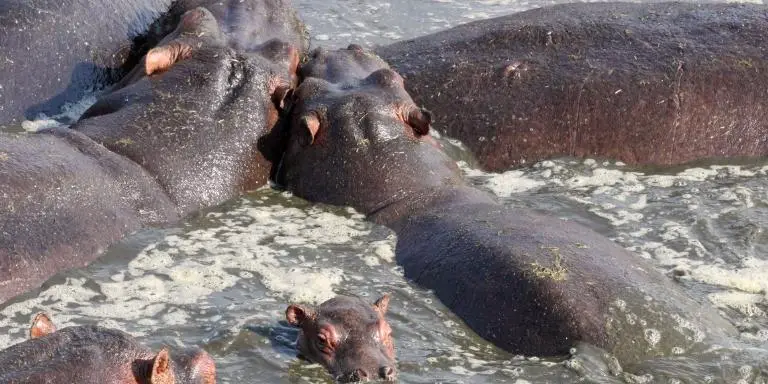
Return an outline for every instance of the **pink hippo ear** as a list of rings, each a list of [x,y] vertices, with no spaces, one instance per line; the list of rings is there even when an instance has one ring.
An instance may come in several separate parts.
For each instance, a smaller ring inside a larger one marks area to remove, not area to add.
[[[374,310],[376,310],[383,318],[386,313],[388,309],[389,303],[391,298],[389,294],[385,294],[376,301],[373,305]]]
[[[293,89],[289,86],[284,85],[276,86],[272,93],[271,99],[276,108],[280,111],[284,111],[290,109],[292,103],[293,97]]]
[[[311,113],[300,118],[300,122],[299,122],[302,132],[298,134],[303,135],[302,142],[303,145],[310,145],[314,143],[316,135],[320,129],[320,122],[319,118],[316,113]]]
[[[414,132],[417,136],[421,136],[425,135],[429,133],[430,125],[432,121],[432,116],[431,112],[423,108],[412,108],[409,112],[407,118],[407,123],[413,128]]]
[[[316,315],[314,308],[300,305],[292,304],[287,308],[285,313],[287,322],[293,326],[300,327],[307,321],[312,321],[315,319]]]
[[[190,368],[192,372],[192,378],[195,382],[203,384],[216,384],[216,375],[215,362],[207,352],[201,350],[195,357],[192,362],[192,366]]]
[[[187,42],[176,40],[165,45],[151,49],[147,54],[145,60],[145,74],[149,76],[155,73],[159,73],[167,71],[175,64],[190,57],[192,52],[192,48]]]
[[[30,328],[29,335],[30,339],[33,339],[45,336],[52,333],[56,331],[56,327],[53,323],[51,319],[45,314],[41,312],[36,315],[34,319]]]
[[[169,354],[167,348],[163,348],[153,360],[152,370],[150,374],[150,384],[175,384],[175,379],[174,374],[171,366]]]

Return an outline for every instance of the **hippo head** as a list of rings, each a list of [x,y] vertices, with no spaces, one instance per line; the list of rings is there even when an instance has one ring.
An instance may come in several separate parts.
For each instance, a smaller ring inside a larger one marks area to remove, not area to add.
[[[24,366],[34,371],[36,365],[42,365],[43,369],[37,369],[34,377],[46,382],[55,381],[63,375],[71,379],[80,378],[80,383],[96,383],[111,382],[123,384],[216,384],[215,362],[205,351],[198,348],[188,348],[171,353],[167,348],[163,348],[155,355],[138,344],[128,335],[121,332],[99,327],[73,327],[57,332],[56,327],[49,317],[42,312],[35,316],[29,332],[30,339],[38,340],[31,354],[37,358],[46,358],[50,352],[50,359],[57,362],[43,361],[25,361]],[[81,364],[83,370],[91,369],[82,378],[82,372],[74,373],[65,371],[74,364]],[[55,365],[69,358],[68,356],[77,356],[77,361],[66,362],[64,370]],[[17,360],[23,359],[22,354],[17,354]],[[41,355],[38,350],[48,351]]]
[[[374,54],[354,45],[346,49],[330,52],[319,50],[314,51],[309,62],[300,69],[302,83],[294,92],[287,145],[276,180],[298,195],[313,201],[339,205],[350,205],[369,215],[417,191],[436,187],[444,182],[455,183],[460,179],[455,164],[430,142],[429,132],[431,120],[430,112],[416,106],[404,88],[402,77]]]
[[[297,344],[299,352],[303,358],[323,365],[338,382],[366,381],[376,379],[393,381],[396,375],[394,357],[394,345],[390,327],[385,318],[390,298],[385,294],[372,305],[359,298],[343,296],[338,296],[323,303],[317,308],[300,305],[290,305],[286,311],[286,317],[289,324],[302,328]]]
[[[184,213],[217,204],[244,191],[254,189],[266,183],[271,169],[271,155],[260,142],[277,122],[283,99],[296,82],[296,72],[299,59],[297,48],[279,40],[270,40],[245,50],[236,50],[230,47],[215,17],[204,7],[185,12],[175,29],[145,55],[133,70],[98,99],[72,128],[81,132],[115,152],[135,161],[152,174]]]

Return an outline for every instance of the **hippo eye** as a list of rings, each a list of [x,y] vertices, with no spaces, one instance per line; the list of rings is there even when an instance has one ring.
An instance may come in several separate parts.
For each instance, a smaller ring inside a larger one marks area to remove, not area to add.
[[[319,350],[325,353],[329,353],[330,351],[329,345],[327,339],[324,335],[318,335],[318,339],[316,341],[316,345]]]

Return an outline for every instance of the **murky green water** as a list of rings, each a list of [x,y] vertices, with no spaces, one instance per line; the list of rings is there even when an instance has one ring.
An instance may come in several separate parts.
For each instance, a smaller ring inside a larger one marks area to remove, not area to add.
[[[142,231],[111,248],[105,256],[87,268],[69,271],[54,277],[41,288],[0,307],[0,349],[24,339],[31,316],[38,311],[48,311],[60,325],[97,323],[131,332],[148,345],[201,345],[215,357],[221,383],[330,383],[322,368],[296,360],[292,344],[296,332],[282,322],[284,309],[291,301],[318,302],[337,293],[366,296],[372,301],[385,291],[393,294],[389,318],[394,331],[401,383],[571,383],[575,382],[728,383],[760,383],[767,382],[768,292],[768,194],[768,162],[704,164],[674,169],[633,169],[614,162],[561,159],[502,174],[486,174],[465,165],[465,173],[476,185],[498,195],[507,205],[529,207],[581,222],[646,258],[698,299],[710,301],[741,330],[742,351],[716,349],[702,356],[674,356],[635,367],[615,366],[597,349],[581,345],[570,359],[549,360],[510,355],[477,338],[430,293],[405,281],[393,260],[396,237],[388,229],[365,222],[362,216],[344,208],[316,206],[269,187],[191,218],[175,228]],[[315,42],[339,47],[352,42],[375,44],[417,35],[475,18],[496,15],[549,2],[473,1],[401,1],[383,2],[300,0],[297,6],[318,37]],[[469,157],[454,147],[457,160]]]

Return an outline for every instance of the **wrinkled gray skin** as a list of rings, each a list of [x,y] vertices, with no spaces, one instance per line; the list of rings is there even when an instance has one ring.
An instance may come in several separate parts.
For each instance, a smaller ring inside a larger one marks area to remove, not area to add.
[[[678,164],[704,159],[768,156],[768,109],[765,102],[768,92],[768,57],[764,48],[768,37],[768,7],[762,4],[630,3],[605,3],[556,5],[463,25],[446,31],[377,48],[377,52],[406,78],[406,88],[416,101],[433,111],[439,118],[439,129],[466,144],[485,170],[500,171],[557,156],[598,157],[617,159],[629,164]]]
[[[178,220],[179,216],[176,207],[153,177],[135,163],[110,151],[81,134],[64,128],[57,128],[34,134],[14,134],[0,133],[0,258],[0,302],[37,286],[53,274],[61,270],[85,265],[126,234],[145,226],[159,225]]]
[[[297,347],[301,357],[324,366],[337,382],[351,382],[375,380],[393,381],[396,377],[394,343],[391,329],[385,318],[389,303],[390,297],[386,295],[376,301],[373,305],[357,297],[337,296],[324,302],[318,308],[302,305],[290,305],[286,311],[286,319],[292,325],[301,329],[297,342]]]
[[[52,129],[33,134],[3,134],[0,138],[0,211],[0,302],[37,286],[58,271],[87,264],[125,235],[143,227],[169,224],[196,210],[215,205],[266,183],[271,165],[259,148],[259,140],[268,133],[277,120],[278,110],[275,105],[293,83],[298,59],[297,49],[279,41],[272,40],[250,52],[240,52],[228,47],[213,14],[200,8],[189,12],[177,29],[152,51],[139,64],[136,69],[94,105],[72,129]],[[155,71],[147,77],[147,67]]]
[[[123,66],[131,64],[131,47],[134,38],[146,31],[150,24],[169,9],[172,0],[100,0],[92,1],[70,0],[3,0],[0,4],[0,126],[17,123],[27,118],[34,118],[41,112],[49,115],[58,114],[63,103],[78,101],[91,89],[98,85],[113,82]]]
[[[148,59],[144,59],[131,74],[89,109],[72,129],[83,133],[109,149],[137,163],[153,175],[184,214],[217,204],[265,184],[272,164],[258,143],[278,121],[278,107],[286,92],[294,85],[299,49],[280,40],[269,40],[246,51],[238,51],[228,46],[226,36],[212,13],[199,7],[200,19],[189,25],[180,22],[179,28],[160,43],[161,47],[191,49],[190,57],[177,61],[167,72],[144,76]]]
[[[542,356],[564,355],[580,341],[603,347],[624,363],[642,360],[652,356],[670,355],[676,346],[689,353],[716,343],[726,343],[737,331],[712,308],[695,302],[649,263],[582,225],[522,209],[504,207],[488,194],[468,185],[451,159],[423,136],[425,119],[408,119],[403,111],[418,111],[404,89],[400,77],[375,56],[355,47],[334,52],[319,51],[299,71],[304,80],[294,94],[295,103],[290,120],[290,137],[277,180],[297,195],[318,202],[352,206],[368,215],[370,220],[389,226],[399,235],[395,257],[409,279],[431,290],[480,336],[513,353]]]
[[[32,326],[30,339],[0,351],[0,384],[36,384],[40,383],[59,384],[215,384],[215,363],[206,352],[197,348],[170,351],[164,348],[158,354],[140,344],[130,335],[121,331],[93,325],[68,327],[57,331],[46,315],[38,314]]]

